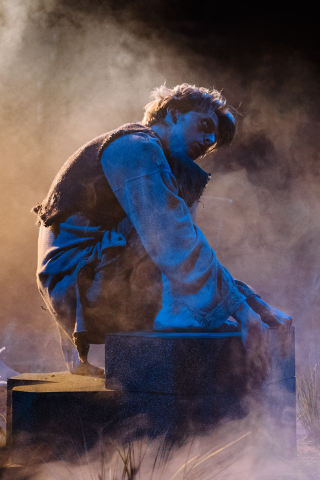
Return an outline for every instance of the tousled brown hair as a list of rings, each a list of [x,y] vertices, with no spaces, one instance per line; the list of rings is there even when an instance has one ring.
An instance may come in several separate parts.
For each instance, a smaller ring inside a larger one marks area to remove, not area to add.
[[[219,123],[217,139],[210,151],[219,147],[229,145],[234,138],[236,127],[236,122],[234,117],[230,111],[231,107],[227,106],[226,101],[219,91],[214,89],[210,90],[203,87],[198,87],[184,83],[170,89],[165,84],[153,90],[150,95],[153,100],[144,107],[145,113],[142,123],[147,126],[151,126],[155,124],[159,124],[163,122],[169,110],[176,111],[183,114],[191,111],[202,112],[209,114],[213,112],[217,115]]]

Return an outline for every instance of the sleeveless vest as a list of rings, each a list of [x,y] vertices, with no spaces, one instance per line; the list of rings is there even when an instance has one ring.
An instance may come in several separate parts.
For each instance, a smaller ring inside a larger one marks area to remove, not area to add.
[[[128,134],[145,133],[161,142],[160,138],[152,129],[139,124],[126,124],[119,128],[95,138],[83,146],[70,157],[62,167],[55,178],[46,197],[41,204],[36,205],[33,210],[38,216],[39,225],[41,220],[46,227],[56,228],[70,216],[79,212],[95,224],[108,229],[118,224],[126,215],[113,192],[104,173],[101,163],[101,157],[104,150],[116,139]],[[179,188],[179,195],[186,203],[190,207],[195,201],[199,199],[211,175],[205,172],[186,155],[182,158],[174,158],[162,147]]]

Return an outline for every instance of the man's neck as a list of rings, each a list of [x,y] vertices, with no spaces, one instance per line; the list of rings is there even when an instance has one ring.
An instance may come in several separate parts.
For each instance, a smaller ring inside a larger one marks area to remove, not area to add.
[[[155,124],[150,127],[159,137],[161,140],[162,144],[166,147],[169,145],[170,129],[169,129],[167,124],[163,123],[165,124]]]

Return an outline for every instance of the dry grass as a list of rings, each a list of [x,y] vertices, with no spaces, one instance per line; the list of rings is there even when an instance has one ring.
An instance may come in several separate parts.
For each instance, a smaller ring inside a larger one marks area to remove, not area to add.
[[[64,464],[64,473],[57,465],[44,462],[50,477],[59,480],[78,478],[82,480],[199,480],[206,480],[215,478],[234,463],[237,457],[234,450],[232,455],[228,454],[230,448],[250,436],[251,430],[227,443],[222,443],[203,454],[191,455],[192,445],[191,441],[189,453],[185,459],[170,475],[167,470],[170,457],[172,453],[171,446],[164,441],[160,441],[155,444],[145,440],[130,442],[121,446],[112,443],[114,448],[114,453],[110,456],[110,448],[106,448],[106,444],[102,440],[98,447],[98,457],[93,461],[87,456],[79,460],[78,466],[72,467],[69,463]]]
[[[309,365],[302,370],[300,374],[297,375],[297,397],[299,409],[299,416],[298,418],[301,422],[307,433],[308,438],[320,444],[320,413],[319,390],[319,371],[318,373],[319,364],[312,366],[309,361]]]

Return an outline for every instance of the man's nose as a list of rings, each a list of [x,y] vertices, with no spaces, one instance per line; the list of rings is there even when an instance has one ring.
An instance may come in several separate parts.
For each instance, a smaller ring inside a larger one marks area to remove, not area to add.
[[[208,147],[212,146],[215,142],[215,134],[213,133],[209,134],[205,134],[204,141],[204,142],[206,146],[207,147]]]

